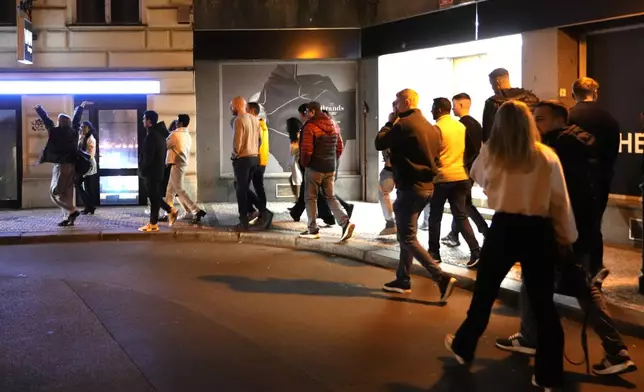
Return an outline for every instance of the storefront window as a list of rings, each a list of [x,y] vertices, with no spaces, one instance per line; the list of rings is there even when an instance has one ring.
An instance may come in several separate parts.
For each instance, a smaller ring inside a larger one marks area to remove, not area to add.
[[[409,88],[416,90],[420,97],[419,107],[431,121],[431,108],[434,98],[441,97],[450,98],[462,92],[469,94],[472,99],[471,115],[481,122],[485,100],[494,94],[489,83],[488,73],[497,68],[506,68],[509,72],[513,87],[521,87],[522,35],[509,36],[394,54],[379,57],[378,65],[379,116],[381,125],[385,122],[392,108],[391,104],[395,98],[395,94],[402,89]]]
[[[98,114],[99,126],[99,135],[100,169],[129,169],[138,167],[138,146],[137,137],[138,123],[137,110],[99,110]]]
[[[139,180],[138,176],[100,176],[100,205],[129,205],[138,204],[139,198]]]

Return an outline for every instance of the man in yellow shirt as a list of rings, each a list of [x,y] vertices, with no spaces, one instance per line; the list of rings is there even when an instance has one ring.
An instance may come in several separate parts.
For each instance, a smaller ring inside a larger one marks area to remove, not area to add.
[[[260,132],[259,159],[259,165],[253,171],[251,179],[255,192],[248,190],[248,211],[250,211],[249,218],[249,223],[261,216],[261,225],[265,228],[270,227],[273,217],[273,213],[267,209],[267,199],[264,186],[264,174],[269,161],[269,134],[267,125],[264,119],[259,118]],[[260,106],[257,102],[251,102],[247,104],[247,113],[258,118],[261,111]]]
[[[451,116],[452,102],[446,98],[436,98],[433,103],[432,112],[436,125],[440,132],[441,138],[441,149],[439,157],[438,173],[434,178],[434,190],[430,203],[429,230],[429,252],[436,261],[440,260],[440,232],[445,202],[449,201],[451,211],[458,230],[462,235],[470,248],[471,255],[468,264],[468,268],[473,268],[478,262],[480,254],[480,247],[469,222],[467,210],[467,197],[471,191],[471,183],[465,167],[464,155],[465,151],[466,127],[462,123]]]

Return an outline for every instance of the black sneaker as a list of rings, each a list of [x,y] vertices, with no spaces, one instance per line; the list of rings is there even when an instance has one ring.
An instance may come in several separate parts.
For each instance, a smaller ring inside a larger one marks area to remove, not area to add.
[[[480,250],[476,250],[471,252],[471,255],[469,260],[467,264],[466,265],[468,269],[472,269],[476,268],[479,262],[480,256]]]
[[[78,211],[76,211],[71,214],[70,215],[67,220],[67,226],[74,226],[75,222],[76,219],[80,216],[80,212]]]
[[[506,351],[520,353],[533,356],[536,354],[536,348],[529,344],[523,337],[520,332],[515,334],[505,339],[496,339],[496,347]]]
[[[450,353],[452,354],[459,364],[463,365],[467,364],[467,361],[453,350],[453,341],[455,337],[455,336],[451,334],[447,334],[445,338],[445,346]]]
[[[342,232],[341,241],[346,241],[352,237],[355,228],[355,224],[351,223],[352,222],[347,222],[342,228]]]
[[[411,293],[411,283],[408,281],[406,282],[398,279],[391,282],[384,284],[382,289],[387,292],[403,294],[407,294]]]
[[[460,242],[457,234],[450,232],[447,236],[441,239],[441,243],[449,247],[456,247],[460,246]]]
[[[299,236],[300,238],[315,239],[319,239],[320,237],[319,230],[313,231],[306,230],[306,231],[300,233]]]
[[[627,350],[621,350],[617,356],[610,356],[606,355],[600,364],[593,365],[592,370],[594,374],[602,376],[609,375],[616,375],[634,372],[638,369],[630,357]]]
[[[433,251],[430,250],[429,253],[432,258],[437,263],[442,263],[442,260],[439,252]]]
[[[534,376],[533,374],[532,381],[532,385],[543,390],[545,392],[556,392],[561,390],[558,388],[548,387],[544,387],[537,383],[535,374]]]
[[[452,295],[456,281],[456,279],[448,275],[444,275],[438,284],[441,296],[440,301],[443,302],[447,302],[448,298]]]
[[[273,220],[274,215],[271,211],[267,210],[266,210],[260,214],[260,216],[262,223],[262,227],[265,231],[266,230],[270,228]]]
[[[200,210],[193,218],[191,223],[194,224],[199,224],[201,221],[207,214],[204,210]]]

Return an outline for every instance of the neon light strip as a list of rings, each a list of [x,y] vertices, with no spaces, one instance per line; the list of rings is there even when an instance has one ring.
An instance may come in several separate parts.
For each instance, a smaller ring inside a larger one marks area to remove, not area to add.
[[[109,95],[132,94],[156,94],[160,93],[160,81],[150,80],[114,80],[110,81],[102,80],[68,80],[16,81],[0,81],[0,95],[50,95],[54,94],[67,95]]]

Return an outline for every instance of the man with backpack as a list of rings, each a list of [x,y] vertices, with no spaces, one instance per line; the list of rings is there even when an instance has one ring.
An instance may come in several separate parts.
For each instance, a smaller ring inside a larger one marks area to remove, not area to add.
[[[576,297],[590,324],[602,341],[605,356],[602,362],[593,366],[592,371],[597,375],[614,375],[631,372],[638,369],[630,357],[626,346],[620,336],[608,311],[601,290],[601,284],[595,280],[591,281],[589,271],[584,269],[584,261],[591,257],[595,236],[593,232],[594,222],[601,218],[592,190],[594,185],[593,174],[596,141],[594,136],[575,125],[567,126],[568,110],[562,103],[554,101],[545,101],[537,104],[535,110],[535,120],[542,136],[543,143],[554,149],[560,159],[579,236],[572,249],[564,253],[560,262],[560,278],[557,292]],[[535,322],[529,304],[524,286],[522,286],[520,295],[521,311],[521,328],[520,332],[505,339],[498,339],[496,344],[498,348],[508,351],[534,355],[537,346]]]
[[[483,127],[482,142],[485,143],[489,138],[496,113],[502,104],[510,100],[517,100],[522,102],[533,108],[539,102],[539,98],[532,92],[522,88],[511,88],[509,72],[503,68],[497,68],[489,74],[489,80],[495,95],[486,100],[484,108],[482,127]]]

